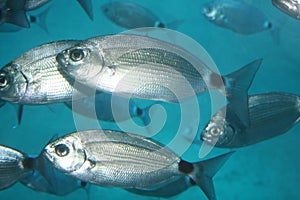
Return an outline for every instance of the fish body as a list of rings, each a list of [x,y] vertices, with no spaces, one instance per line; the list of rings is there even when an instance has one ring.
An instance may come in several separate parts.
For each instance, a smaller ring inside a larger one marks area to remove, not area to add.
[[[29,28],[30,26],[30,24],[27,18],[26,12],[25,12],[24,8],[25,4],[25,0],[1,0],[0,3],[0,26],[6,23],[13,24],[20,27]]]
[[[242,1],[232,0],[213,0],[203,5],[202,10],[203,15],[211,22],[218,26],[228,29],[237,33],[247,35],[256,33],[272,29],[272,24],[262,12],[257,8],[249,4]]]
[[[75,45],[78,41],[71,40],[73,41],[61,41],[49,43],[39,46],[23,54],[19,57],[9,63],[0,70],[0,98],[5,101],[22,104],[45,104],[59,102],[70,101],[72,98],[72,94],[76,91],[66,77],[58,70],[58,66],[55,58],[57,53],[68,47]]]
[[[157,16],[150,10],[138,4],[133,2],[123,1],[122,2],[116,1],[112,1],[101,6],[102,11],[106,17],[116,24],[124,28],[131,29],[135,28],[150,27],[161,27],[161,28],[165,27],[165,24],[161,22],[161,21],[158,16]]]
[[[191,97],[210,89],[218,89],[224,92],[224,84],[228,100],[232,106],[238,108],[238,115],[247,125],[247,91],[250,86],[255,74],[261,63],[261,59],[252,62],[241,69],[226,76],[220,76],[212,71],[199,59],[191,53],[184,49],[176,45],[157,39],[149,37],[130,34],[121,34],[96,37],[87,40],[58,54],[56,58],[59,64],[60,69],[82,85],[85,85],[103,92],[114,93],[121,96],[173,102]],[[234,90],[237,86],[239,90]]]
[[[195,185],[195,183],[190,177],[182,176],[177,176],[179,177],[175,177],[170,180],[160,184],[154,187],[146,188],[133,188],[125,189],[128,191],[132,193],[139,194],[145,196],[151,196],[156,197],[169,198],[177,195],[183,192],[189,188],[190,187]]]
[[[214,189],[212,183],[212,177],[225,162],[231,153],[227,154],[208,160],[193,164],[182,160],[174,153],[171,150],[152,140],[141,136],[116,131],[106,130],[89,130],[87,131],[77,132],[67,135],[48,144],[44,149],[44,155],[57,169],[66,174],[84,181],[104,186],[112,186],[126,188],[145,188],[157,185],[161,183],[169,180],[176,176],[189,176],[201,187],[209,199],[215,199]],[[210,169],[206,171],[208,165]]]
[[[250,123],[249,127],[243,126],[236,117],[227,108],[226,115],[223,108],[214,115],[201,134],[201,139],[207,143],[212,145],[216,142],[215,146],[222,148],[233,148],[247,146],[278,136],[286,132],[296,124],[300,118],[300,97],[296,95],[285,93],[267,93],[249,96],[249,113]]]
[[[73,111],[80,114],[90,118],[95,118],[95,116],[99,120],[110,122],[120,122],[126,120],[132,117],[139,117],[146,126],[150,122],[149,113],[150,106],[143,108],[138,107],[134,102],[123,97],[118,96],[114,96],[113,105],[112,104],[112,93],[97,92],[94,96],[89,96],[72,101],[66,102],[65,101],[65,105]],[[118,112],[118,117],[116,118],[113,113],[112,106],[114,106],[115,112]]]
[[[273,5],[275,6],[282,11],[288,15],[294,18],[299,20],[300,18],[300,1],[298,0],[272,0]]]

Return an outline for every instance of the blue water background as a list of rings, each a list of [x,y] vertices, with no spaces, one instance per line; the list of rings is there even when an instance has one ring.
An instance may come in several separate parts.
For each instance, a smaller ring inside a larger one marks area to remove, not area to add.
[[[263,11],[273,23],[279,25],[280,35],[280,43],[275,43],[269,30],[249,36],[240,35],[216,26],[209,22],[201,15],[200,8],[201,4],[208,1],[184,0],[168,0],[158,1],[142,0],[137,2],[154,11],[166,22],[183,19],[185,21],[176,29],[197,41],[204,47],[214,60],[222,74],[226,74],[238,69],[256,58],[264,58],[263,62],[248,93],[252,94],[273,91],[281,91],[294,93],[300,95],[299,85],[300,65],[299,49],[300,45],[300,22],[287,16],[272,6],[271,1],[254,0],[250,2]],[[218,199],[234,200],[273,199],[300,199],[300,191],[298,187],[300,183],[299,134],[300,128],[299,123],[287,133],[278,137],[249,147],[238,149],[214,178],[216,192]],[[94,0],[94,21],[90,21],[77,2],[70,0],[55,0],[45,7],[50,7],[47,20],[48,33],[33,24],[32,28],[13,33],[0,33],[0,64],[3,66],[26,51],[41,44],[52,41],[66,39],[84,39],[95,36],[121,32],[125,30],[111,23],[100,11],[100,5],[108,1]],[[17,126],[16,106],[8,105],[1,108],[0,143],[12,147],[19,149],[31,155],[38,154],[51,137],[55,134],[63,135],[76,130],[73,119],[72,112],[62,104],[43,106],[25,106],[22,125]],[[60,197],[34,191],[18,183],[9,189],[0,192],[0,200],[24,200],[41,199],[46,200],[67,199],[78,200],[87,199],[87,192],[81,189],[64,197]],[[90,199],[151,199],[148,197],[138,196],[117,188],[105,188],[97,186],[92,186],[89,192]],[[169,113],[167,126],[158,137],[163,141],[168,141],[176,130],[177,110],[172,112],[172,108],[167,108]],[[172,199],[205,199],[204,193],[197,187],[193,187]],[[198,156],[199,146],[195,143],[183,157],[191,161],[199,160]],[[213,156],[229,150],[214,150],[208,157]],[[209,119],[203,116],[200,121],[201,129]],[[107,123],[101,123],[104,128],[112,128],[116,125]],[[42,8],[31,13],[38,13],[46,8]]]

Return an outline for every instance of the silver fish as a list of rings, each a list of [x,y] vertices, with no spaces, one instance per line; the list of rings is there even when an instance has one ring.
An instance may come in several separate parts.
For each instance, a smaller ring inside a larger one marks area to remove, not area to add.
[[[63,102],[72,100],[72,94],[76,91],[68,80],[58,69],[58,65],[55,58],[56,54],[64,49],[73,46],[79,42],[74,40],[67,41],[61,41],[49,43],[39,46],[23,54],[22,55],[6,65],[0,70],[0,99],[13,103],[26,104],[45,104],[59,102]]]
[[[14,25],[26,28],[30,28],[30,24],[27,18],[26,12],[25,12],[24,8],[25,4],[25,0],[0,0],[0,26],[6,23],[14,24]]]
[[[89,131],[76,132],[65,136],[47,145],[44,149],[44,155],[57,169],[66,174],[84,181],[104,186],[112,186],[126,188],[144,188],[154,186],[177,176],[183,175],[191,177],[196,184],[202,189],[209,199],[216,199],[213,185],[212,178],[229,157],[232,153],[225,154],[215,158],[195,163],[190,163],[181,159],[171,150],[152,140],[141,136],[121,132],[106,130],[87,130]]]
[[[57,55],[57,60],[61,70],[81,84],[106,92],[115,93],[121,96],[158,100],[170,102],[178,102],[178,99],[185,99],[205,91],[208,89],[218,89],[224,92],[223,83],[225,84],[226,95],[229,102],[244,123],[248,125],[247,104],[247,91],[250,86],[255,74],[261,63],[261,59],[256,60],[237,71],[222,77],[210,70],[202,61],[186,50],[176,45],[159,40],[151,37],[128,34],[103,36],[92,38],[64,51]],[[171,90],[176,90],[177,98]],[[193,92],[186,88],[192,88]]]
[[[226,115],[223,108],[214,115],[201,134],[201,138],[205,143],[213,145],[216,142],[216,147],[227,148],[231,148],[247,146],[253,144],[278,136],[286,132],[293,127],[293,125],[299,121],[300,117],[300,97],[296,95],[285,93],[267,93],[249,96],[249,110],[250,126],[246,127],[242,125],[234,114],[232,114],[227,108]]]
[[[263,31],[272,29],[272,24],[262,12],[257,8],[243,1],[231,0],[214,0],[207,3],[203,4],[202,8],[202,12],[205,17],[211,22],[218,26],[228,29],[237,33],[247,35],[257,33]]]
[[[300,1],[298,0],[272,0],[272,4],[285,13],[290,16],[296,19],[300,19]]]
[[[37,9],[43,6],[49,2],[51,1],[49,0],[26,0],[25,6],[25,10],[27,10],[28,11]],[[93,16],[92,1],[90,0],[77,0],[77,1],[81,6],[84,10],[91,20],[93,20]]]
[[[148,125],[151,120],[149,116],[149,110],[151,106],[146,106],[148,107],[142,108],[138,107],[134,102],[130,100],[128,105],[128,100],[123,97],[115,96],[114,99],[114,103],[115,109],[118,113],[118,119],[114,117],[112,109],[112,94],[100,92],[95,94],[95,96],[90,96],[76,100],[72,102],[65,102],[65,105],[73,111],[80,114],[90,118],[94,118],[96,113],[96,119],[109,122],[119,122],[127,120],[131,117],[137,117],[141,119],[144,125]],[[95,115],[93,112],[91,111],[95,111]],[[130,115],[128,115],[128,110]]]
[[[14,184],[19,181],[22,177],[26,175],[26,173],[30,172],[31,170],[26,168],[24,165],[24,161],[26,158],[26,156],[20,152],[14,149],[1,145],[0,146],[0,190],[6,189]]]
[[[167,26],[161,21],[157,15],[156,15],[150,10],[138,4],[133,2],[123,1],[122,2],[116,1],[112,1],[101,6],[101,9],[105,16],[113,22],[118,25],[125,28],[129,29],[147,27],[159,27],[163,28]]]
[[[179,177],[175,177],[168,181],[160,184],[154,187],[148,188],[133,188],[125,189],[128,191],[132,193],[139,194],[145,196],[161,197],[165,198],[169,198],[177,195],[183,192],[189,188],[190,187],[196,185],[196,184],[190,177],[184,176],[177,176]]]

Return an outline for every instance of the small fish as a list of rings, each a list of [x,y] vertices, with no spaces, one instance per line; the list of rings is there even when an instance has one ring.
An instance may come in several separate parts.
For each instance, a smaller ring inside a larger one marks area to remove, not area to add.
[[[149,112],[150,106],[143,108],[138,107],[132,100],[128,101],[126,98],[118,96],[114,96],[114,108],[118,113],[118,120],[114,117],[112,109],[112,93],[97,92],[94,96],[88,96],[84,98],[81,98],[72,102],[65,102],[65,105],[73,111],[80,114],[90,118],[94,118],[96,116],[98,120],[110,122],[119,122],[127,120],[131,117],[137,117],[141,119],[144,125],[148,125],[151,120],[149,116]],[[129,115],[127,114],[129,111]]]
[[[17,150],[1,145],[0,146],[0,190],[4,190],[11,186],[17,182],[20,182],[24,185],[36,191],[48,193],[62,196],[70,193],[80,188],[87,187],[87,184],[72,177],[66,175],[58,171],[50,165],[50,163],[42,156],[32,157],[25,154]]]
[[[25,6],[25,10],[28,11],[37,9],[43,6],[49,2],[51,1],[49,0],[26,0]],[[91,20],[93,20],[93,12],[92,1],[90,0],[77,0],[77,1],[81,6],[84,10]]]
[[[106,17],[116,24],[122,27],[129,29],[147,27],[157,27],[164,28],[167,26],[159,19],[160,18],[156,15],[150,10],[140,5],[133,2],[123,1],[124,2],[112,1],[101,6],[102,11]]]
[[[27,18],[27,17],[26,13],[24,9],[25,4],[25,0],[1,0],[0,3],[0,26],[3,24],[7,23],[14,24],[14,25],[26,28],[30,28],[30,24]]]
[[[249,110],[250,126],[248,127],[243,126],[234,114],[227,109],[226,114],[224,108],[221,109],[214,115],[201,134],[201,140],[210,145],[214,145],[221,148],[233,148],[247,146],[278,136],[286,132],[293,127],[293,125],[297,123],[300,118],[300,97],[292,94],[275,92],[271,93],[267,93],[249,96]]]
[[[130,34],[120,34],[118,35],[111,35],[92,38],[59,53],[56,58],[59,64],[60,69],[81,84],[91,87],[103,92],[114,93],[121,96],[163,101],[168,102],[178,103],[178,99],[185,99],[210,89],[218,89],[224,93],[224,84],[229,103],[234,109],[241,120],[248,125],[248,117],[247,92],[258,69],[263,59],[255,60],[239,70],[225,76],[221,76],[215,73],[199,59],[186,50],[176,45],[157,39],[149,37]],[[176,97],[170,89],[176,90]]]
[[[248,35],[271,29],[273,25],[261,11],[257,8],[243,1],[233,0],[213,0],[207,3],[202,6],[202,12],[205,17],[211,22],[218,26],[225,28],[237,33],[242,34]]]
[[[154,187],[148,188],[135,188],[125,189],[128,191],[132,193],[139,194],[145,196],[151,196],[156,197],[169,198],[177,195],[183,192],[192,186],[195,186],[196,184],[190,177],[184,176],[177,176],[166,182],[160,184]]]
[[[210,200],[216,199],[213,185],[212,178],[233,152],[229,153],[210,159],[195,163],[190,163],[179,158],[174,152],[155,141],[141,136],[122,132],[106,130],[87,130],[89,131],[76,132],[65,136],[55,141],[48,144],[44,149],[44,155],[55,168],[66,174],[84,181],[104,186],[112,186],[126,188],[144,188],[151,187],[169,180],[175,176],[189,176],[201,188]]]
[[[273,5],[275,6],[282,11],[288,15],[294,18],[299,20],[300,18],[300,1],[298,0],[272,0]]]

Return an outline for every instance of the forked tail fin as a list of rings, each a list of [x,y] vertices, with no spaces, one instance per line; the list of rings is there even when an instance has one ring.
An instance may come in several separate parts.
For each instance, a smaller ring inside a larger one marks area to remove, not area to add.
[[[245,126],[249,126],[250,122],[249,123],[248,101],[248,90],[250,87],[257,71],[262,63],[262,59],[258,59],[248,64],[242,68],[234,72],[223,77],[223,80],[225,84],[227,101],[228,100],[229,101],[228,105],[227,105],[230,110],[236,113],[236,114],[240,120]]]
[[[213,158],[195,163],[193,163],[193,170],[189,175],[192,179],[203,191],[208,198],[210,200],[216,200],[216,196],[212,178],[214,177],[214,176],[224,164],[227,160],[234,152],[230,152]]]

